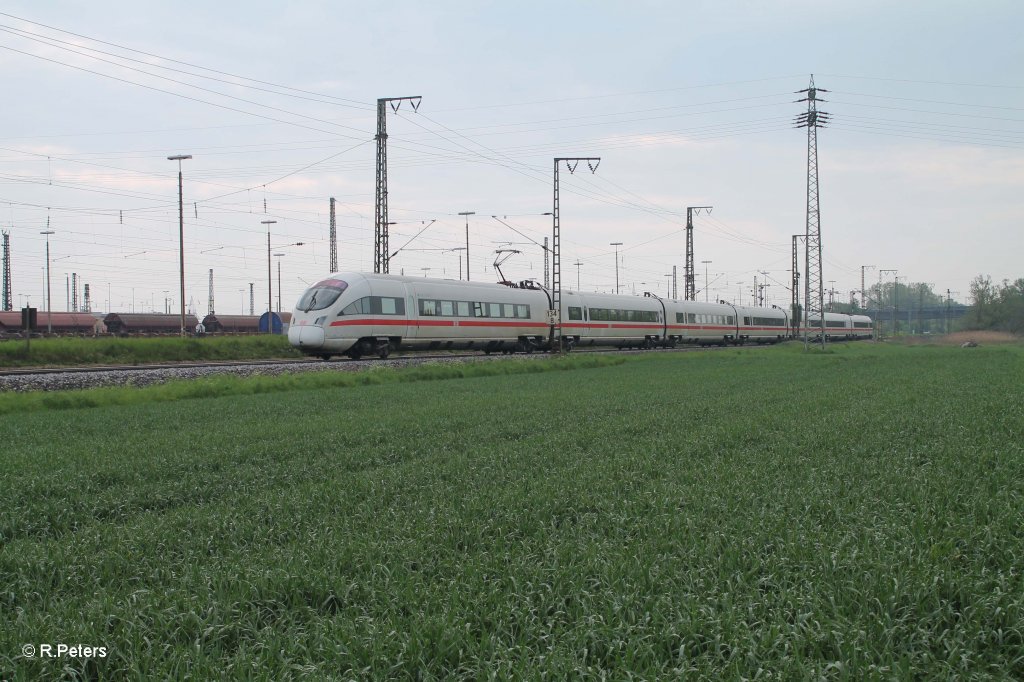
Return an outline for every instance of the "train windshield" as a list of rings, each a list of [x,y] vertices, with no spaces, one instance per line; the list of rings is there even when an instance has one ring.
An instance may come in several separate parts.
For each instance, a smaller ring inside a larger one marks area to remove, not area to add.
[[[348,286],[346,282],[336,279],[327,279],[318,283],[306,290],[296,307],[303,312],[325,309],[333,304]]]

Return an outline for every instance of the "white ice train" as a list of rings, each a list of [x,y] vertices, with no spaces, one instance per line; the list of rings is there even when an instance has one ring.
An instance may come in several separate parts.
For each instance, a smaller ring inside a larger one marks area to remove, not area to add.
[[[356,359],[364,355],[387,356],[391,350],[477,349],[486,352],[529,352],[551,348],[553,330],[546,312],[552,307],[550,292],[529,282],[513,285],[365,273],[336,273],[305,290],[294,311],[288,334],[290,343],[305,353],[326,359],[343,354]],[[563,291],[561,296],[562,318],[560,341],[565,347],[609,346],[618,348],[673,346],[680,344],[740,344],[745,342],[776,343],[794,334],[787,311],[780,308],[764,308],[664,299],[654,295],[632,296]],[[832,340],[872,337],[872,322],[867,316],[825,313],[826,338]],[[810,326],[816,335],[821,322],[812,318]]]

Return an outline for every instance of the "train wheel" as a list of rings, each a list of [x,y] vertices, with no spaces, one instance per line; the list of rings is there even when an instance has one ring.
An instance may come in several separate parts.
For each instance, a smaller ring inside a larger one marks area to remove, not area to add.
[[[381,359],[387,359],[390,353],[390,344],[384,344],[379,348],[378,353],[378,357]]]
[[[325,361],[329,361],[330,360],[332,356],[329,354],[322,354],[318,357]]]

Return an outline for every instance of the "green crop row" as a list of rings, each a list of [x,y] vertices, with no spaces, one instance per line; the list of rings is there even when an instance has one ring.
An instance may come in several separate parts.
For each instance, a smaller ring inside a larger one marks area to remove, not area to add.
[[[0,393],[0,415],[17,412],[72,409],[270,393],[390,383],[397,383],[582,369],[615,365],[626,361],[621,357],[597,355],[580,357],[506,361],[429,363],[397,370],[384,366],[358,371],[324,371],[289,373],[273,376],[251,376],[217,375],[187,380],[174,380],[141,388],[131,387],[102,387],[78,390],[14,392]]]
[[[1024,447],[1024,352],[1019,348],[895,348],[855,343],[808,355],[793,347],[650,355],[582,372],[542,372],[415,382],[301,387],[282,392],[0,415],[0,473],[0,679],[123,678],[402,679],[1021,679],[1024,675]],[[45,642],[109,647],[107,657],[73,660],[24,658],[21,647]]]
[[[0,343],[0,367],[64,366],[102,364],[138,364],[164,362],[261,359],[268,358],[298,358],[302,355],[289,344],[286,337],[279,335],[253,335],[249,336],[212,336],[200,338],[161,337],[149,338],[136,337],[64,338],[34,339],[27,348],[25,341],[9,339]]]

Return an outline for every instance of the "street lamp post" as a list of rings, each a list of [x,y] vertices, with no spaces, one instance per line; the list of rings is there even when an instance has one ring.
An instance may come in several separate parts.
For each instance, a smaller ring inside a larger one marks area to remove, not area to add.
[[[462,263],[461,254],[457,258],[459,265],[459,279],[461,282],[462,276]],[[448,250],[455,252],[462,250],[466,250],[466,247],[454,247]]]
[[[620,292],[619,287],[619,266],[618,247],[622,245],[622,242],[614,242],[609,244],[615,247],[615,261],[616,283],[616,292],[617,296]]]
[[[179,172],[178,177],[179,183],[179,263],[180,285],[180,335],[184,337],[186,333],[185,326],[185,300],[184,267],[183,228],[183,179],[181,167],[181,160],[193,159],[191,155],[175,155],[173,156],[167,156],[168,160],[177,161],[179,164]]]
[[[465,216],[466,222],[465,232],[466,234],[466,276],[468,282],[471,278],[470,273],[469,244],[469,236],[468,217],[476,213],[472,211],[467,211],[465,212],[459,212],[458,215]]]
[[[701,261],[705,266],[705,294],[706,302],[710,301],[708,292],[709,282],[708,268],[706,267],[713,261],[709,260],[703,260]],[[717,282],[717,276],[716,279]]]
[[[50,264],[49,235],[55,234],[55,231],[49,230],[41,231],[40,234],[46,235],[46,266],[47,288],[46,296],[47,304],[47,330],[48,334],[52,332],[51,303]]]
[[[260,223],[266,225],[267,233],[267,251],[268,273],[268,333],[272,335],[273,331],[272,318],[273,320],[272,287],[272,272],[271,249],[271,242],[270,225],[278,223],[277,220],[262,220]]]

